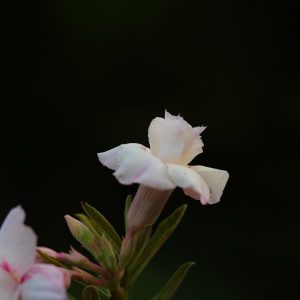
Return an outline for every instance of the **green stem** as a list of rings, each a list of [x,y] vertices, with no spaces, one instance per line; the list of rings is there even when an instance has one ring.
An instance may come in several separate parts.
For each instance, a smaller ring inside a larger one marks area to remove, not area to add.
[[[112,299],[115,300],[127,300],[129,299],[128,294],[128,292],[122,288],[121,288],[119,289],[118,289],[114,291],[112,291]]]
[[[110,288],[112,295],[112,300],[129,300],[128,290],[124,288],[120,285],[120,281],[115,278],[114,279],[110,281]]]

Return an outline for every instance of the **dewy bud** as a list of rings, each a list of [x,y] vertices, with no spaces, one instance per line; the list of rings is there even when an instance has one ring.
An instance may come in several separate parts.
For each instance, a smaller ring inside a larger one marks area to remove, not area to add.
[[[83,244],[84,244],[89,241],[92,241],[94,237],[92,233],[90,231],[88,227],[78,220],[66,214],[65,219],[72,234],[74,238]]]
[[[114,250],[111,243],[105,236],[101,236],[95,233],[95,234],[84,224],[76,219],[75,219],[68,215],[66,215],[65,218],[72,234],[76,240],[80,242],[94,257],[97,261],[107,268],[111,270],[116,266],[116,259],[115,255]]]
[[[74,218],[66,214],[65,219],[72,234],[75,239],[79,242],[89,251],[94,255],[96,255],[99,250],[96,242],[95,237],[93,234],[86,225]]]
[[[140,185],[128,211],[127,219],[128,225],[128,231],[132,233],[136,233],[142,229],[146,226],[153,225],[163,209],[165,205],[173,190],[162,190],[156,189],[142,185]]]
[[[111,242],[103,235],[102,235],[100,239],[101,249],[102,250],[98,253],[98,257],[96,257],[100,262],[110,270],[112,270],[116,267],[117,261],[117,259]]]

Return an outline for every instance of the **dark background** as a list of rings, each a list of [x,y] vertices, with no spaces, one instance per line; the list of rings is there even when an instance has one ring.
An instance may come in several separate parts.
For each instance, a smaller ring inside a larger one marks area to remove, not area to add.
[[[192,125],[208,125],[203,135],[204,151],[193,163],[228,170],[231,176],[221,201],[218,205],[203,207],[196,201],[188,199],[178,188],[167,205],[164,216],[183,203],[189,203],[188,212],[179,228],[150,266],[135,291],[136,299],[148,299],[167,279],[180,263],[190,260],[197,262],[174,299],[236,300],[253,299],[297,299],[299,295],[300,248],[299,235],[299,150],[298,146],[299,84],[298,9],[289,1],[182,1],[60,0],[61,1],[17,2],[13,1],[1,10],[4,16],[2,40],[4,85],[1,100],[0,183],[1,221],[13,206],[21,204],[27,212],[27,221],[39,235],[39,244],[66,251],[69,243],[78,246],[71,238],[63,219],[63,214],[80,212],[80,201],[88,201],[102,211],[122,233],[122,211],[126,195],[135,191],[137,186],[120,186],[108,170],[97,161],[96,153],[127,142],[137,142],[147,145],[147,127],[155,116],[163,116],[165,108],[172,114],[180,114]]]

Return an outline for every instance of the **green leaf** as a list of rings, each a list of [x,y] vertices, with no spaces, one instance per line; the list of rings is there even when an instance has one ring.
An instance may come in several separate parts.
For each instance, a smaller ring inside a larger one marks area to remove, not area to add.
[[[88,215],[92,222],[95,228],[98,232],[100,235],[105,234],[109,240],[111,240],[112,243],[114,248],[119,252],[120,250],[121,245],[122,241],[120,237],[108,220],[97,210],[85,202],[82,202],[82,206],[84,211]]]
[[[167,300],[171,299],[182,282],[184,278],[189,270],[195,263],[193,262],[187,262],[179,267],[177,270],[168,281],[165,286],[161,289],[157,295],[153,298],[150,300]]]
[[[186,204],[178,208],[168,217],[160,223],[157,229],[154,234],[150,240],[146,245],[143,251],[140,251],[139,255],[136,256],[129,264],[126,271],[124,278],[123,284],[129,287],[133,284],[138,277],[154,256],[165,242],[171,235],[181,220],[187,208]]]
[[[127,232],[128,225],[127,218],[128,211],[133,199],[132,200],[132,195],[128,195],[126,199],[125,209],[124,212],[125,228],[125,229],[126,234]]]
[[[83,291],[83,300],[101,300],[101,298],[96,288],[92,286],[87,286]]]

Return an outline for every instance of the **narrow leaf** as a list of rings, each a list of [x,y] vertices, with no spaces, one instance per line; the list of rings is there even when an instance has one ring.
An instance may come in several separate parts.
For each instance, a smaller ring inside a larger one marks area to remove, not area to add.
[[[155,297],[150,300],[167,300],[171,299],[182,282],[184,278],[189,270],[195,263],[193,262],[187,262],[179,267],[166,284],[159,292]]]
[[[171,235],[181,220],[187,208],[186,204],[178,208],[168,217],[160,223],[157,229],[152,237],[145,247],[143,251],[141,251],[139,255],[129,264],[126,272],[124,278],[124,285],[130,287],[135,281],[138,277],[154,256],[165,242]]]
[[[83,294],[83,300],[101,300],[101,298],[97,290],[97,289],[92,286],[88,286],[84,289]]]
[[[125,228],[125,229],[126,234],[127,232],[128,225],[127,218],[128,211],[133,199],[132,200],[132,195],[128,195],[126,199],[125,209],[124,212]]]
[[[105,234],[109,240],[111,240],[112,243],[115,249],[119,252],[121,245],[122,242],[120,237],[108,220],[97,210],[96,209],[85,202],[83,202],[82,205],[83,208],[86,213],[90,218],[91,219],[96,230],[99,231],[100,235]]]

